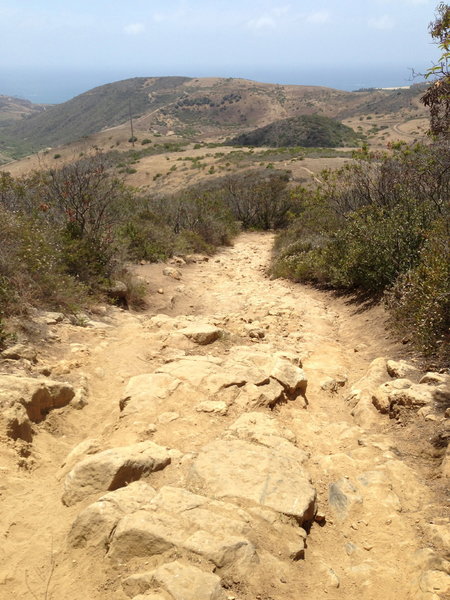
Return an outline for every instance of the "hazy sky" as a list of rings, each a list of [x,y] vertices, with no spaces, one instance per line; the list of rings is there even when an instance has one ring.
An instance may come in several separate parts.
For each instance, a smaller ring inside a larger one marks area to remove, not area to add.
[[[394,69],[407,76],[409,67],[422,72],[439,54],[432,44],[427,29],[433,17],[437,0],[262,0],[107,0],[0,0],[0,71],[23,68],[56,69],[120,73],[124,76],[169,74],[239,76],[258,78],[258,73],[279,73],[278,79],[295,78],[295,71],[331,72],[335,69]]]

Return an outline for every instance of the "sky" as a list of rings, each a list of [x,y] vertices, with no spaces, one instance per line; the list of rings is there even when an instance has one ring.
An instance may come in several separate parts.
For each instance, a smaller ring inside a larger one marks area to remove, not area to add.
[[[21,96],[36,101],[62,101],[93,86],[129,77],[171,75],[240,77],[277,83],[319,84],[346,89],[372,86],[409,85],[412,71],[424,72],[439,55],[428,33],[428,24],[433,18],[438,0],[127,0],[0,0],[0,93]]]

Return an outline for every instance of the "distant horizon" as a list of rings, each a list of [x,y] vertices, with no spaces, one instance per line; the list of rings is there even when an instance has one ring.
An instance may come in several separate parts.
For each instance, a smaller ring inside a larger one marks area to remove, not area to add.
[[[302,85],[321,86],[348,91],[353,91],[363,88],[405,87],[424,80],[421,76],[413,76],[413,68],[409,68],[380,65],[381,66],[339,67],[300,67],[294,70],[271,69],[266,71],[250,69],[244,73],[241,68],[237,74],[231,74],[231,69],[224,72],[219,67],[216,74],[213,69],[199,73],[185,72],[181,68],[179,72],[165,73],[158,69],[153,72],[140,71],[136,72],[119,69],[104,69],[97,71],[77,69],[49,68],[45,69],[25,68],[11,70],[0,68],[0,95],[9,96],[30,101],[37,104],[57,104],[65,102],[96,87],[122,80],[138,77],[158,77],[181,76],[193,78],[218,77],[223,78],[246,79],[258,82],[285,85]]]

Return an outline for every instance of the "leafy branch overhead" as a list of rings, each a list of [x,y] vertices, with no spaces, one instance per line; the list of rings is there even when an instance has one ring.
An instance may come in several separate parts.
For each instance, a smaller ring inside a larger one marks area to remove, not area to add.
[[[430,134],[437,136],[445,136],[447,139],[450,135],[450,6],[442,2],[437,9],[435,21],[430,24],[430,33],[433,39],[442,53],[437,64],[430,68],[425,77],[430,80],[430,84],[426,92],[422,97],[422,101],[430,110]]]

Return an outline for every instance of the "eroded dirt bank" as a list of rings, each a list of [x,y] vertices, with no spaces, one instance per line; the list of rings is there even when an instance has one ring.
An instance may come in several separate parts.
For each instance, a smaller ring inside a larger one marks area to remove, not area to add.
[[[428,429],[445,426],[442,404],[448,396],[446,376],[421,374],[412,364],[385,361],[400,358],[403,350],[388,339],[380,308],[365,312],[325,294],[265,276],[272,242],[272,235],[245,234],[215,258],[190,264],[140,265],[136,272],[149,282],[150,310],[143,315],[102,308],[82,327],[61,322],[58,315],[36,315],[36,323],[46,336],[45,345],[23,348],[3,360],[0,456],[0,599],[31,598],[42,600],[242,600],[393,599],[444,600],[450,592],[449,534],[444,495],[446,464],[428,443]],[[411,442],[409,414],[419,423],[417,447]]]

